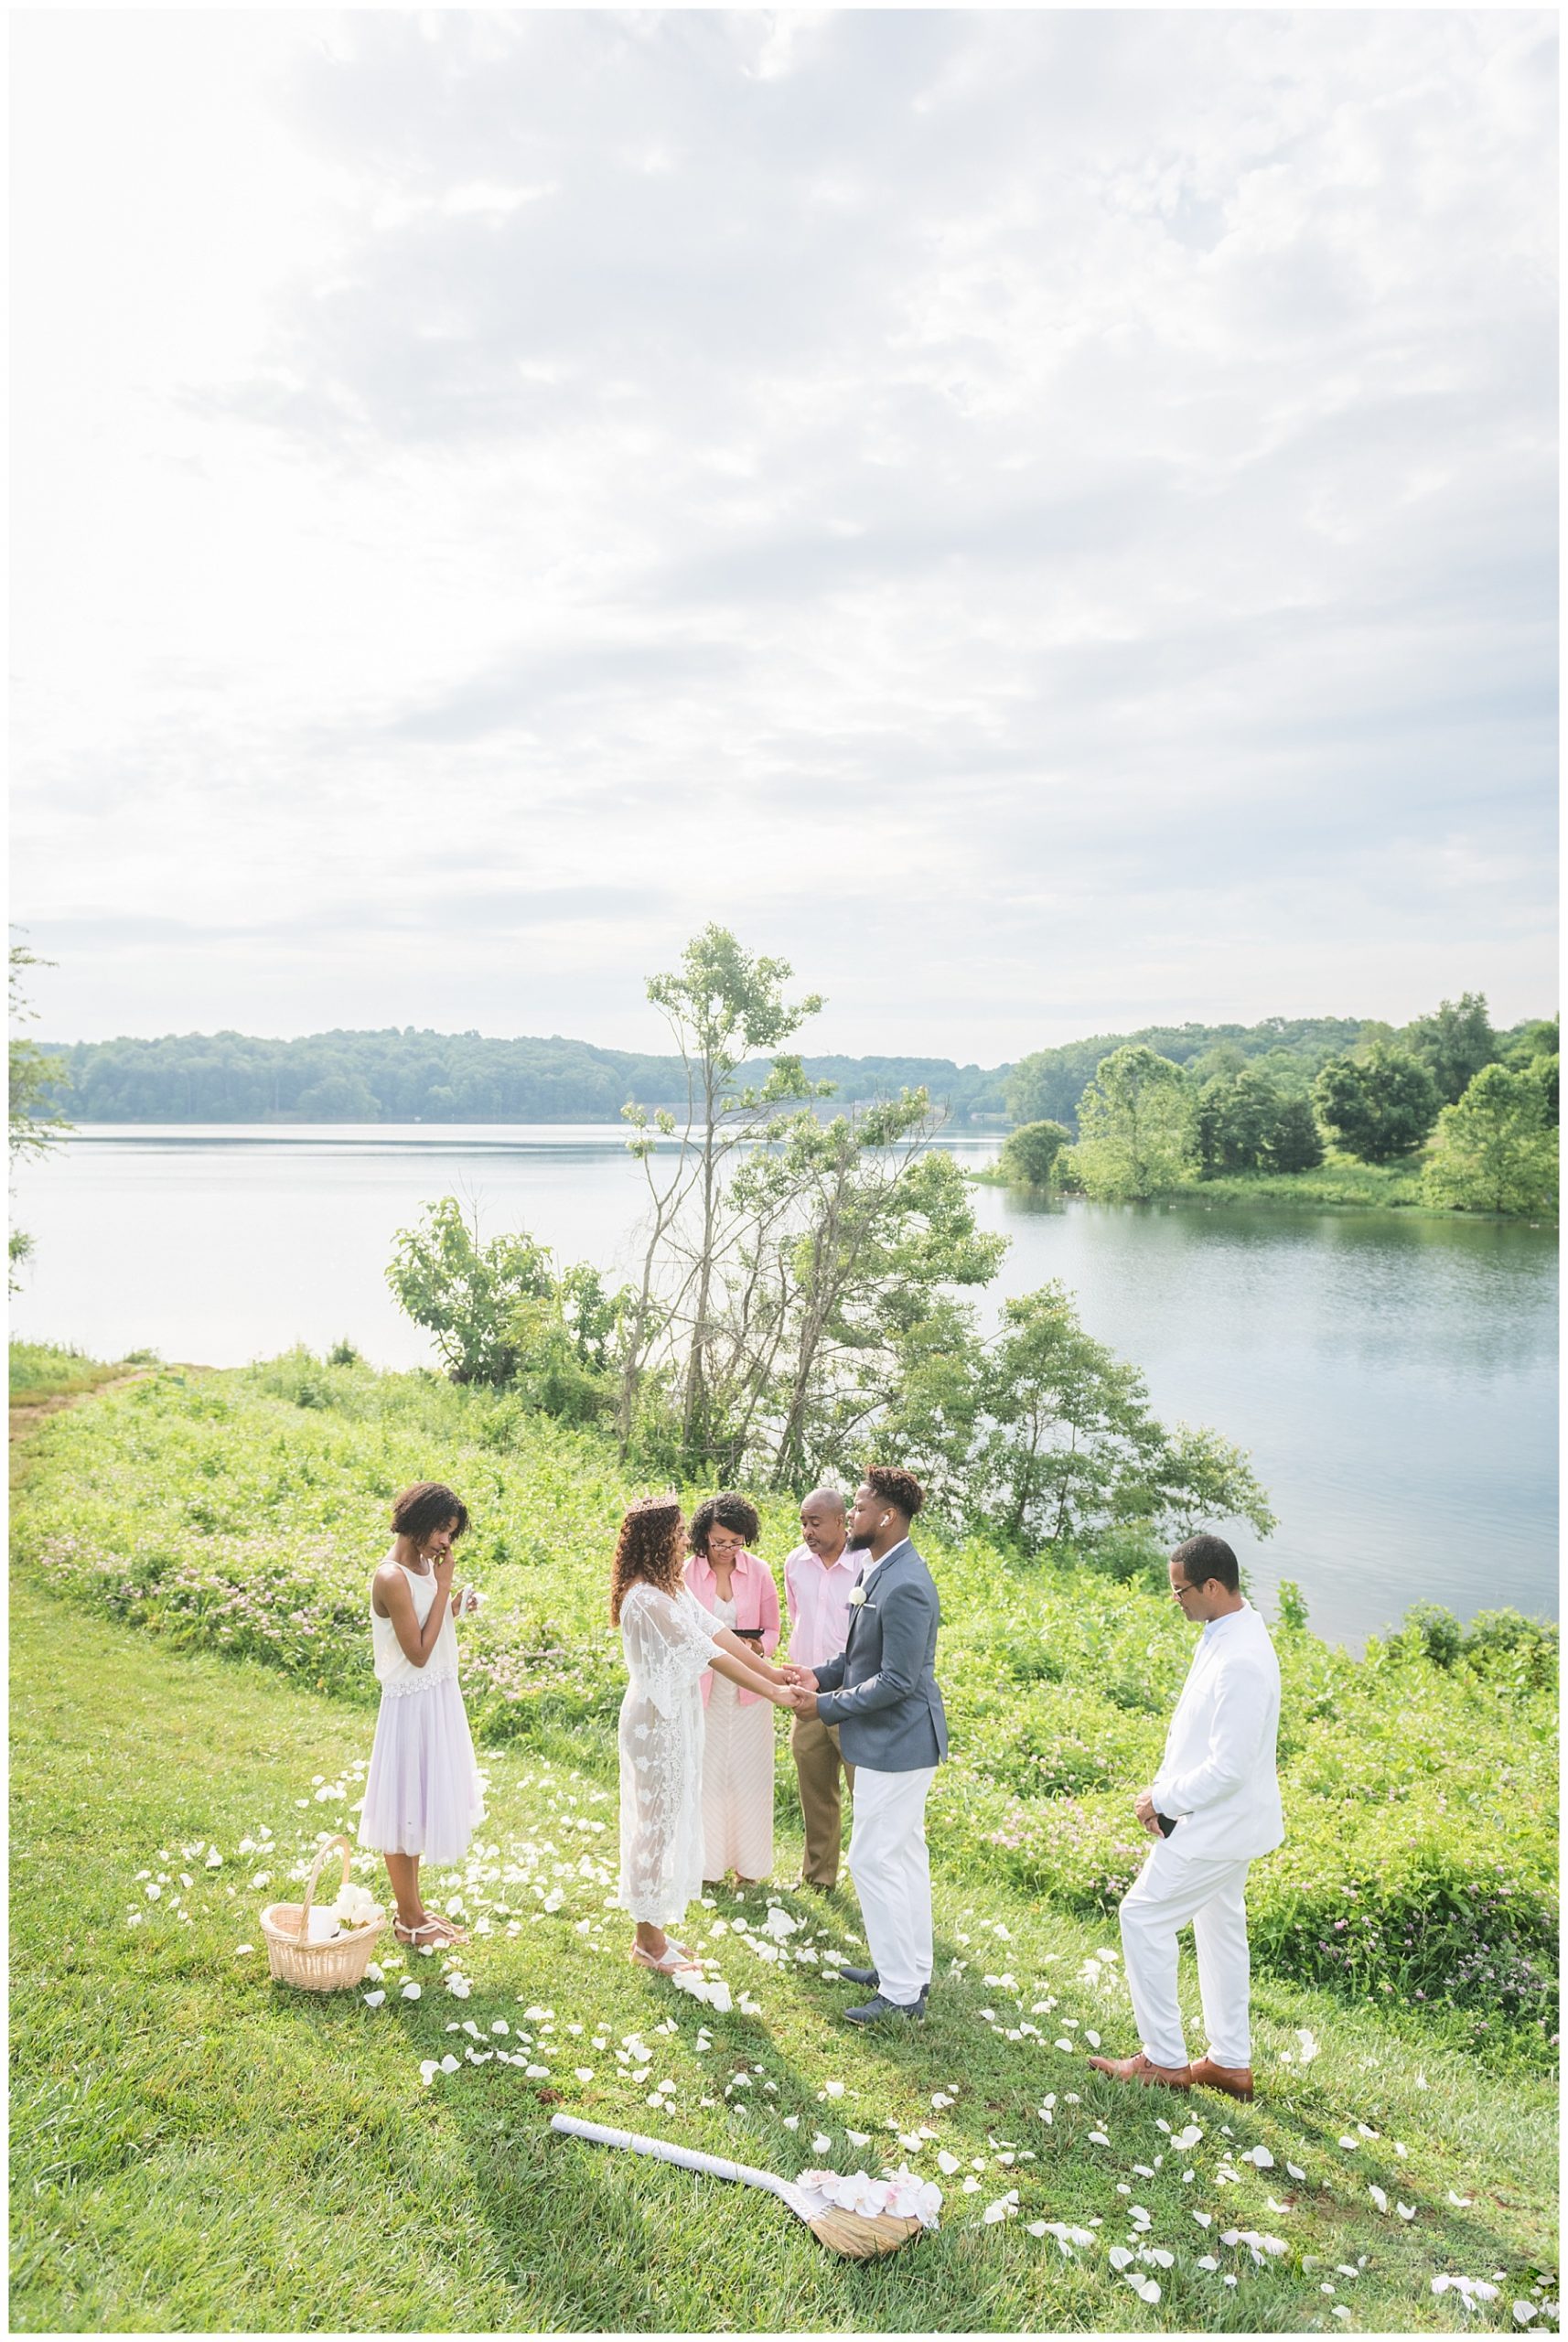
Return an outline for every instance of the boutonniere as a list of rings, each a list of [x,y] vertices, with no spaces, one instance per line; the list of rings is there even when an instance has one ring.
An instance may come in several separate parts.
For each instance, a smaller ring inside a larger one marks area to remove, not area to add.
[[[855,1609],[876,1606],[869,1603],[864,1586],[857,1583],[851,1590],[848,1596],[848,1602],[851,1608]]]

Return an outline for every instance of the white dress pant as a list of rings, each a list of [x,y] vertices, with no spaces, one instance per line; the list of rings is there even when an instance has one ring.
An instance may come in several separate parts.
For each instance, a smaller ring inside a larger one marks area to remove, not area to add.
[[[1185,1855],[1177,1850],[1180,1827],[1172,1838],[1161,1839],[1120,1907],[1120,1921],[1126,1976],[1144,2053],[1154,2064],[1176,2068],[1187,2062],[1177,1994],[1177,1931],[1189,1921],[1193,1926],[1203,2016],[1208,2036],[1208,2054],[1218,2063],[1230,2068],[1250,2067],[1250,1964],[1244,1896],[1251,1858],[1215,1854]]]
[[[888,2001],[903,2007],[914,2005],[933,1971],[933,1930],[929,1865],[924,1829],[924,1810],[935,1767],[903,1772],[880,1772],[858,1764],[854,1770],[852,1837],[846,1858],[859,1898],[872,1963],[879,1973],[878,1992]]]

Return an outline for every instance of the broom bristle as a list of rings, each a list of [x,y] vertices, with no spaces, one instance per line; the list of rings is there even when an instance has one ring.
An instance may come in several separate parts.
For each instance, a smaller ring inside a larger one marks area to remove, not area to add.
[[[877,2257],[895,2251],[920,2231],[921,2224],[918,2218],[894,2216],[886,2213],[866,2216],[831,2207],[810,2219],[809,2225],[818,2240],[843,2257],[860,2259]]]

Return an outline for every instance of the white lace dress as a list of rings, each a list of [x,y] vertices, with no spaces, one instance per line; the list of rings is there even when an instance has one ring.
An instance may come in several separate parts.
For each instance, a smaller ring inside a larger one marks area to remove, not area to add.
[[[722,1626],[683,1587],[671,1596],[639,1582],[625,1595],[620,1621],[628,1680],[618,1719],[621,1865],[618,1901],[637,1921],[661,1928],[675,1924],[702,1892],[703,1849],[702,1784],[703,1722],[699,1680],[711,1662],[712,1644]]]
[[[458,1647],[450,1607],[424,1665],[419,1668],[403,1652],[392,1621],[374,1611],[371,1609],[373,1659],[382,1694],[358,1832],[360,1845],[370,1850],[424,1857],[436,1867],[454,1864],[466,1853],[475,1827],[485,1816],[482,1789],[458,1681]],[[406,1573],[416,1619],[423,1627],[436,1595],[434,1574]]]

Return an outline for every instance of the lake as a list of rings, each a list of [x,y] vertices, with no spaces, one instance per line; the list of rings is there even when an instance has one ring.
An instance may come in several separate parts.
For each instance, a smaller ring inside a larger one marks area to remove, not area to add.
[[[1281,1522],[1272,1540],[1230,1531],[1266,1610],[1281,1577],[1302,1585],[1316,1630],[1355,1646],[1421,1597],[1441,1601],[1464,1617],[1501,1604],[1556,1615],[1556,1239],[1551,1229],[1391,1213],[1204,1206],[1200,1193],[1176,1208],[1036,1205],[999,1188],[974,1189],[979,1219],[1012,1240],[993,1295],[1026,1292],[1055,1277],[1075,1291],[1087,1330],[1142,1368],[1162,1417],[1209,1424],[1250,1451]],[[91,1128],[16,1176],[17,1217],[37,1245],[13,1310],[13,1333],[111,1357],[150,1347],[167,1358],[222,1366],[348,1336],[370,1359],[393,1367],[431,1362],[426,1338],[400,1315],[383,1279],[394,1236],[426,1200],[450,1191],[478,1204],[484,1235],[523,1225],[564,1262],[582,1257],[612,1273],[630,1268],[642,1180],[617,1126],[297,1127]],[[975,1167],[995,1157],[997,1140],[962,1135],[946,1142]]]

